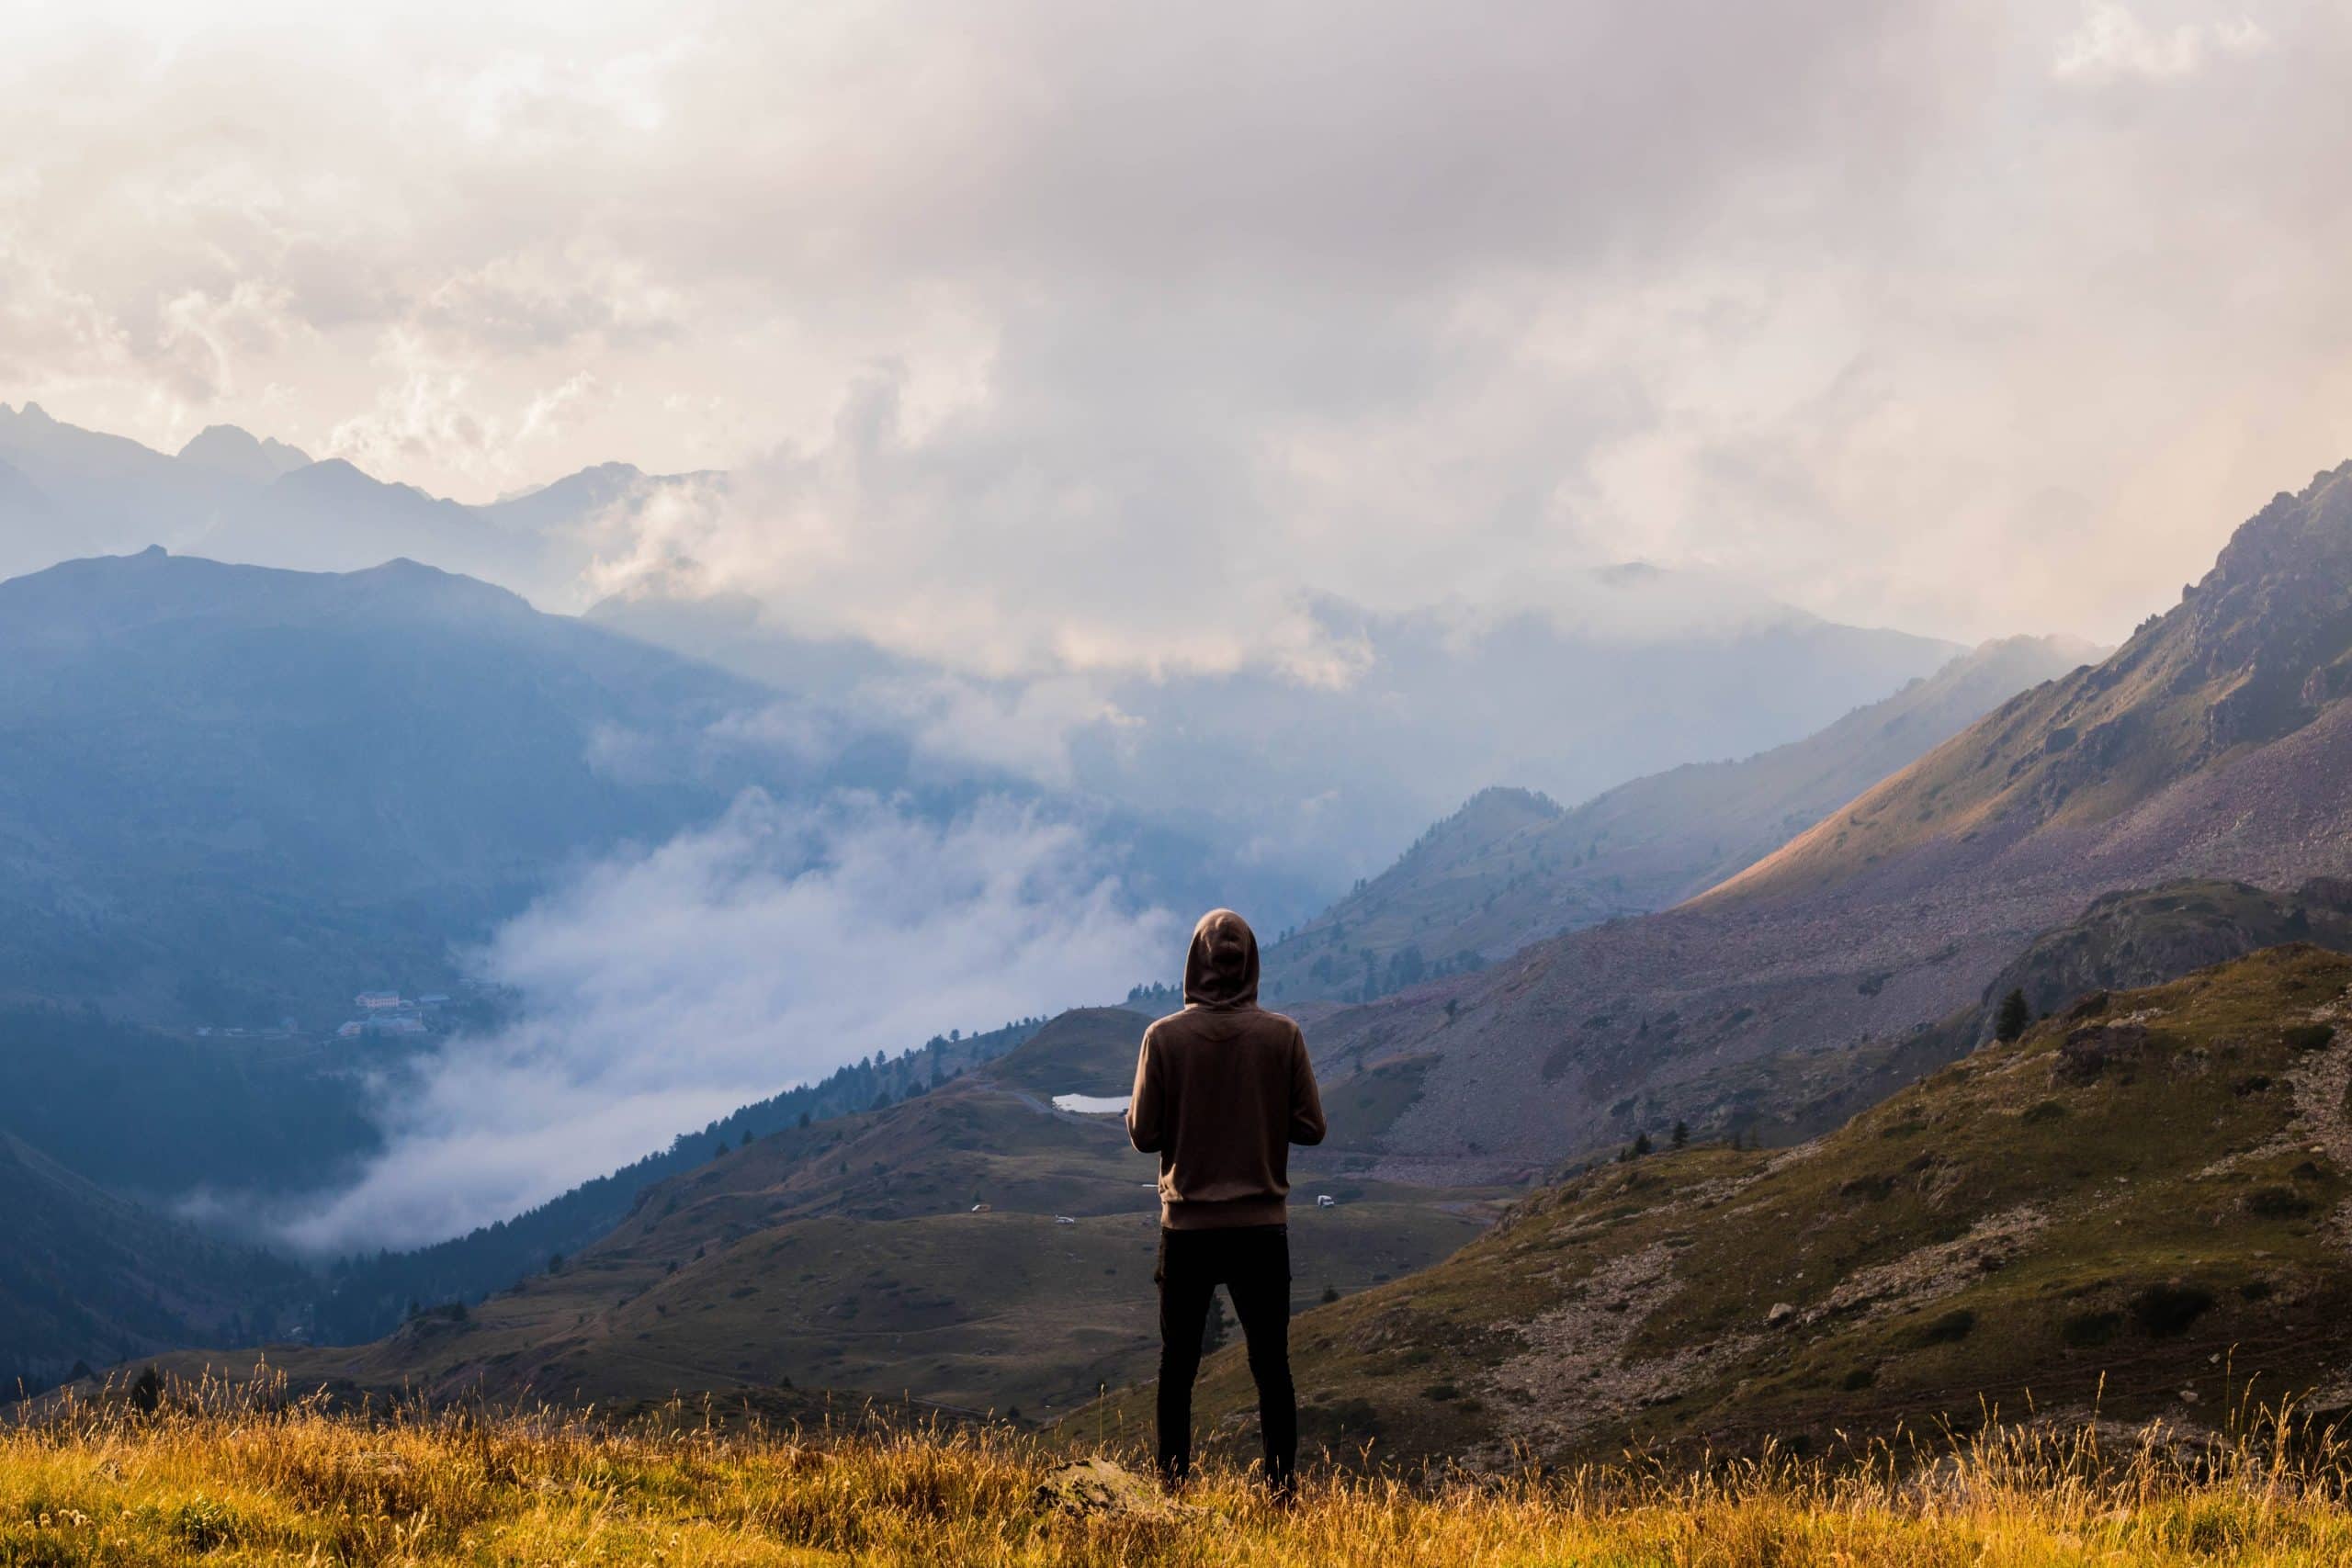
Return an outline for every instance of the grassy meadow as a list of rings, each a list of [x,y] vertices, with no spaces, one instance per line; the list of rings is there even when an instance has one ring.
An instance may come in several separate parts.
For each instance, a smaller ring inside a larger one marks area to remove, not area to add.
[[[1081,1514],[1040,1499],[1039,1487],[1069,1452],[1052,1438],[996,1428],[897,1430],[855,1419],[794,1430],[721,1421],[678,1407],[621,1425],[578,1414],[354,1413],[213,1387],[169,1387],[149,1411],[123,1398],[56,1403],[0,1431],[0,1565],[109,1563],[1135,1563],[1627,1564],[2352,1562],[2351,1457],[2331,1440],[2274,1419],[2229,1442],[2189,1445],[2158,1432],[1982,1435],[1962,1444],[1889,1450],[1842,1467],[1767,1458],[1694,1472],[1624,1461],[1547,1475],[1385,1474],[1316,1465],[1288,1510],[1263,1501],[1246,1472],[1213,1468],[1171,1506],[1141,1486],[1121,1506]]]

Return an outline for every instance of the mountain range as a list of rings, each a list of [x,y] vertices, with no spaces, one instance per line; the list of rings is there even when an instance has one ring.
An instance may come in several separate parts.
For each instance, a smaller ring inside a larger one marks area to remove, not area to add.
[[[1277,984],[1371,998],[1299,1003],[1334,1120],[1330,1146],[1299,1159],[1302,1188],[1334,1199],[1298,1216],[1329,1265],[1298,1287],[1329,1302],[1301,1329],[1334,1396],[1315,1418],[1329,1435],[1576,1455],[1589,1440],[1737,1430],[1736,1392],[1792,1429],[1883,1381],[1897,1408],[1944,1414],[1965,1378],[2031,1378],[2111,1341],[2169,1382],[2209,1327],[2274,1348],[2299,1303],[2335,1301],[2335,1277],[2298,1252],[2335,1201],[2343,1156],[2304,1079],[2335,1069],[2340,962],[2313,945],[2352,946],[2344,757],[2352,715],[2352,464],[2246,521],[2205,579],[2105,659],[2032,640],[1981,649],[1790,745],[1639,779],[1569,809],[1530,789],[1483,792],[1396,864],[1269,951]],[[18,674],[0,677],[0,714],[28,743],[8,864],[50,958],[24,961],[135,1017],[191,1006],[164,892],[259,889],[329,935],[308,966],[383,940],[242,824],[285,821],[309,866],[345,853],[458,924],[507,897],[469,882],[510,839],[537,854],[511,886],[639,821],[692,821],[776,762],[709,745],[713,714],[757,702],[858,737],[798,784],[884,788],[947,807],[975,787],[1053,791],[1018,771],[952,770],[904,718],[831,707],[826,693],[875,691],[876,650],[816,649],[796,692],[630,637],[409,563],[328,576],[231,567],[156,554],[66,566],[0,586]],[[302,1372],[346,1383],[630,1400],[682,1389],[898,1388],[948,1405],[1061,1411],[1142,1367],[1146,1177],[1109,1121],[1054,1102],[1123,1088],[1139,1019],[1128,1010],[1079,1010],[952,1077],[931,1072],[700,1158],[686,1153],[582,1198],[521,1245],[416,1266],[454,1291],[385,1339],[297,1352]],[[360,808],[276,796],[251,778],[307,766],[295,738],[433,737],[440,721],[450,745]],[[510,831],[443,786],[519,737],[529,758],[588,758]],[[1218,882],[1234,818],[1170,812],[1146,794],[1090,822]],[[2161,1086],[2200,1113],[2137,1167],[2165,1203],[2117,1210],[2088,1152],[2123,1145]],[[72,970],[64,920],[85,886],[109,894],[107,931],[152,930],[147,966]],[[1204,733],[1202,757],[1288,708],[1179,682],[1160,716],[1239,716]],[[2245,1216],[2262,1246],[2205,1267],[2170,1225],[2177,1215]],[[610,1225],[539,1272],[485,1292],[481,1267]],[[1505,1186],[1566,1179],[1418,1281],[1480,1227]],[[1344,775],[1359,754],[1313,743],[1349,709],[1335,698],[1278,764],[1317,754]],[[266,920],[229,905],[199,921],[264,956]],[[2121,1220],[2127,1253],[2072,1274],[2089,1227]],[[2018,1325],[2009,1362],[1951,1351],[1982,1324]],[[2003,996],[2052,1018],[2019,1043],[1993,1038]],[[1365,689],[1409,716],[1426,678],[1476,656]],[[2018,1231],[2012,1175],[2047,1185],[2051,1210]],[[1451,716],[1374,733],[1363,754],[1446,734]],[[1947,1262],[1996,1277],[1986,1297],[1918,1278]],[[2312,1172],[2239,1157],[2308,1134]],[[351,726],[325,700],[372,680],[387,692]],[[242,749],[210,768],[200,726],[223,714]],[[1072,811],[1100,807],[1079,745],[1064,784]],[[1619,1386],[1602,1364],[1664,1362],[1680,1371]],[[1882,1278],[1894,1283],[1856,1307],[1826,1280]],[[2141,984],[2189,987],[2115,1005],[2076,998]],[[361,1293],[371,1314],[403,1275],[387,1261]],[[1593,1375],[1595,1425],[1555,1397]],[[1840,628],[1804,655],[1861,665]],[[1319,944],[1374,964],[1316,976]],[[1899,1168],[1881,1166],[1917,1128],[1939,1131]],[[2173,1329],[2163,1291],[2206,1294]],[[140,886],[139,853],[184,869]],[[122,840],[58,848],[61,829]],[[190,735],[145,756],[131,740]]]
[[[1269,996],[1297,998],[1348,994],[1365,1000],[1442,973],[1476,969],[1560,931],[1675,905],[1755,862],[2022,691],[2078,667],[2098,651],[2070,639],[2018,637],[1988,643],[1803,739],[1736,761],[1693,762],[1616,786],[1570,809],[1526,789],[1487,788],[1425,833],[1392,867],[1273,943],[1264,955]]]
[[[2352,791],[2345,787],[2352,716],[2336,677],[2352,627],[2352,468],[2278,498],[2239,528],[2211,572],[2108,659],[2021,694],[1758,864],[1674,909],[1558,936],[1485,970],[1335,1015],[1321,1023],[1321,1046],[1338,1064],[1426,1057],[1423,1098],[1398,1120],[1386,1144],[1391,1173],[1488,1179],[1617,1145],[1678,1120],[1713,1131],[1738,1113],[1743,1092],[1792,1062],[1917,1034],[1958,1010],[1982,1006],[1984,988],[2040,931],[2064,922],[2101,893],[2195,875],[2282,886],[2352,869]]]
[[[1487,784],[1516,784],[1572,800],[1681,762],[1742,756],[1802,737],[1936,669],[1962,650],[1939,638],[1837,625],[1701,574],[1623,563],[1588,573],[1575,603],[1500,618],[1442,611],[1378,614],[1329,598],[1305,606],[1337,672],[1077,670],[989,677],[851,637],[812,637],[742,594],[684,592],[684,570],[609,586],[609,561],[627,557],[646,507],[727,494],[725,474],[649,475],[625,463],[601,464],[487,504],[463,505],[226,425],[207,428],[174,456],[60,421],[30,404],[0,411],[0,576],[153,546],[221,561],[342,574],[406,558],[506,588],[542,610],[571,614],[857,720],[911,750],[931,776],[1007,774],[1151,821],[1264,869],[1255,914],[1270,931],[1311,914],[1353,878],[1374,872],[1429,821]]]

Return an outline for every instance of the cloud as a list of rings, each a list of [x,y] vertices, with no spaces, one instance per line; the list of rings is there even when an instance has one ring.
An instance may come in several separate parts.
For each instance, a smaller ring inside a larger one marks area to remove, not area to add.
[[[2257,22],[2243,15],[2201,21],[2185,21],[2165,28],[2152,28],[2120,0],[2086,0],[2081,27],[2061,40],[2052,69],[2057,79],[2095,84],[2126,76],[2159,82],[2193,73],[2214,53],[2250,55],[2269,46],[2269,36]]]
[[[1099,680],[1082,676],[1051,676],[1022,682],[989,683],[944,675],[873,679],[857,688],[861,703],[899,718],[921,760],[944,766],[952,775],[977,767],[1063,789],[1073,784],[1072,735],[1096,726],[1113,737],[1140,722],[1122,710]]]
[[[515,1213],[666,1144],[672,1135],[876,1050],[893,1055],[950,1027],[974,1028],[1112,997],[1175,963],[1183,934],[1165,913],[1134,908],[1116,880],[1100,871],[1079,832],[1004,803],[985,803],[946,825],[921,820],[879,799],[851,795],[803,809],[751,792],[712,826],[594,868],[501,931],[481,959],[486,976],[520,992],[522,1019],[501,1034],[457,1038],[387,1089],[382,1116],[389,1149],[355,1184],[277,1216],[283,1238],[309,1252],[426,1243]]]
[[[2167,598],[2266,496],[2350,452],[2339,125],[2352,29],[2336,7],[2113,0],[1988,13],[1963,1],[1427,5],[1282,0],[1243,10],[1029,0],[758,10],[690,0],[668,7],[98,6],[30,17],[1,59],[0,396],[169,446],[223,418],[473,500],[607,458],[662,471],[735,468],[741,486],[682,493],[600,541],[592,586],[661,570],[978,672],[1257,666],[1318,680],[1348,667],[1305,606],[1336,593],[1380,613],[1554,606],[1591,568],[1630,558],[1732,574],[1820,614],[1969,637],[2017,629],[2113,636]]]

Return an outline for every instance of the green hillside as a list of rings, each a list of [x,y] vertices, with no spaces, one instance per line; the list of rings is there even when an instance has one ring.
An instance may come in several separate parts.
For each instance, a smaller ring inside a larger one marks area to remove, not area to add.
[[[1129,1149],[1119,1118],[1054,1111],[1053,1094],[1124,1089],[1144,1020],[1122,1008],[1065,1013],[996,1063],[888,1107],[766,1135],[643,1192],[631,1214],[600,1242],[468,1310],[430,1310],[388,1337],[356,1348],[279,1351],[271,1358],[297,1380],[384,1391],[407,1386],[444,1397],[472,1392],[601,1403],[782,1386],[871,1391],[957,1407],[1048,1415],[1145,1373],[1156,1353],[1154,1159]],[[1456,1249],[1492,1218],[1494,1194],[1377,1184],[1345,1176],[1343,1149],[1306,1164],[1293,1218],[1299,1305],[1397,1279]],[[175,1366],[245,1371],[251,1358],[218,1353],[174,1358]],[[1340,1084],[1334,1098],[1353,1106],[1354,1088]]]
[[[1373,1440],[1389,1456],[1588,1458],[1635,1442],[1745,1450],[1772,1439],[1820,1448],[1848,1436],[1975,1426],[1984,1414],[2208,1425],[2238,1399],[2304,1395],[2323,1411],[2352,1407],[2352,958],[2300,945],[2275,948],[2149,990],[2096,994],[2010,1044],[1991,1046],[1941,1071],[1813,1144],[1770,1154],[1704,1145],[1600,1167],[1518,1204],[1499,1225],[1438,1267],[1310,1314],[1293,1337],[1312,1438],[1339,1445]],[[1208,1363],[1202,1396],[1232,1433],[1250,1404],[1246,1370],[1230,1351]],[[1131,1419],[1148,1395],[1122,1395]]]
[[[266,1255],[222,1244],[165,1216],[142,1209],[72,1174],[17,1138],[0,1131],[0,1212],[11,1216],[0,1235],[0,1397],[12,1396],[19,1378],[36,1389],[62,1378],[77,1362],[103,1365],[193,1341],[268,1337],[298,1303],[303,1280],[298,1269]]]

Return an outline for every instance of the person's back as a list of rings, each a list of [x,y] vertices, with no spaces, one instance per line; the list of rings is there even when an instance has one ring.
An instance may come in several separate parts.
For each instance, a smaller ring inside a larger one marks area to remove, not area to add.
[[[1183,1010],[1154,1022],[1144,1035],[1126,1122],[1136,1148],[1159,1156],[1162,1234],[1159,1270],[1162,1342],[1159,1405],[1159,1454],[1164,1472],[1179,1480],[1190,1466],[1190,1398],[1214,1288],[1226,1283],[1248,1340],[1250,1367],[1258,1382],[1267,1478],[1286,1490],[1295,1456],[1295,1405],[1286,1360],[1290,1280],[1286,1224],[1288,1145],[1320,1143],[1326,1128],[1302,1033],[1292,1019],[1257,1007],[1259,957],[1254,934],[1238,915],[1220,908],[1201,919],[1187,956]]]

